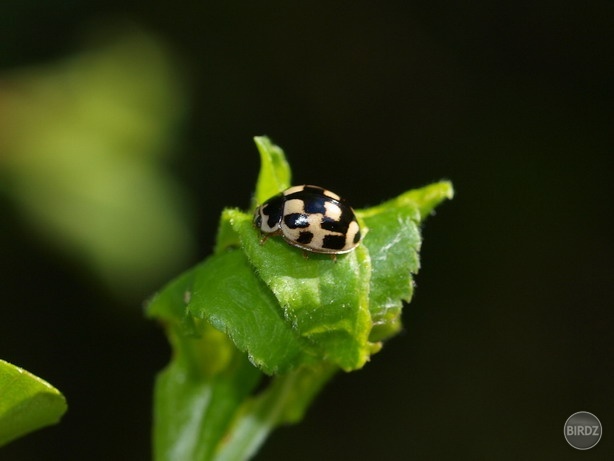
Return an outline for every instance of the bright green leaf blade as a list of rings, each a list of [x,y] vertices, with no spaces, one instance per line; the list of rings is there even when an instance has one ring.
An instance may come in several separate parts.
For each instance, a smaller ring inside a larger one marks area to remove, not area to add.
[[[170,364],[159,374],[156,383],[154,399],[154,452],[156,461],[193,460],[208,460],[212,458],[217,446],[225,435],[237,410],[262,376],[260,372],[250,364],[245,355],[239,352],[227,336],[207,324],[195,323],[193,318],[187,314],[187,303],[191,297],[196,273],[202,264],[176,278],[151,300],[148,307],[148,315],[164,321],[173,350],[173,357]]]
[[[291,175],[290,167],[281,148],[271,142],[269,138],[264,136],[254,137],[261,159],[261,166],[257,182],[254,200],[257,202],[252,205],[261,204],[273,196],[290,187]]]
[[[216,244],[214,249],[214,253],[219,253],[230,247],[240,247],[240,240],[238,235],[233,228],[231,221],[231,216],[228,212],[228,209],[224,209],[221,216],[216,237]]]
[[[243,252],[238,250],[231,250],[212,256],[196,270],[192,296],[188,308],[193,316],[204,319],[219,330],[227,334],[241,351],[247,352],[250,359],[254,364],[269,374],[275,374],[286,371],[298,365],[312,361],[311,345],[297,334],[283,318],[283,314],[275,298],[267,286],[257,277]]]
[[[368,306],[369,277],[370,273],[368,251],[361,246],[351,253],[337,257],[336,262],[328,255],[311,254],[304,256],[302,251],[290,246],[279,238],[270,238],[264,244],[260,244],[260,235],[252,224],[250,216],[237,210],[229,210],[228,214],[233,227],[239,235],[245,252],[256,271],[275,295],[283,311],[287,323],[291,324],[300,336],[308,339],[318,347],[321,356],[337,364],[346,371],[362,367],[368,358],[372,347],[368,340],[371,321]]]
[[[174,279],[165,286],[148,301],[146,308],[146,312],[149,317],[162,320],[166,323],[175,323],[180,322],[186,317],[186,308],[192,289],[195,271],[198,266],[185,272]]]
[[[209,260],[178,277],[153,298],[148,307],[148,315],[164,321],[173,349],[173,359],[167,368],[160,373],[156,381],[154,415],[154,451],[156,461],[245,459],[258,448],[268,433],[279,424],[298,421],[303,415],[309,403],[338,367],[323,363],[308,367],[304,366],[275,378],[266,391],[256,396],[250,396],[261,374],[233,344],[226,335],[205,322],[186,329],[186,304],[190,298],[199,298],[198,290],[203,272]],[[240,251],[231,251],[223,254],[237,255]],[[275,347],[283,350],[287,343]],[[229,271],[237,268],[229,263]],[[194,330],[200,335],[194,338]],[[222,272],[216,272],[222,279]],[[238,277],[243,278],[239,270]]]
[[[413,291],[413,284],[411,274],[417,272],[419,267],[418,253],[421,241],[418,227],[411,217],[415,214],[417,208],[410,206],[395,206],[391,204],[368,210],[364,219],[360,210],[356,211],[369,229],[362,243],[368,247],[371,258],[372,271],[370,289],[370,310],[373,322],[373,327],[370,337],[371,341],[380,341],[394,335],[401,329],[400,318],[402,307],[402,301],[409,302]]]
[[[228,208],[222,214],[214,256],[168,285],[149,305],[149,314],[165,321],[174,352],[172,363],[159,375],[156,386],[155,453],[158,461],[181,459],[232,461],[251,457],[272,429],[281,424],[299,421],[313,398],[339,367],[347,371],[362,367],[371,354],[379,350],[382,341],[399,332],[402,303],[410,300],[413,288],[411,276],[419,267],[420,234],[418,225],[443,199],[453,197],[451,183],[443,182],[405,193],[381,205],[356,212],[367,236],[355,251],[333,259],[328,255],[306,254],[274,236],[262,244],[260,234],[253,224],[251,214]],[[256,138],[263,164],[254,199],[260,203],[290,186],[290,170],[282,151],[265,138]],[[265,390],[252,396],[261,374],[248,360],[275,377]]]
[[[43,427],[57,423],[67,408],[66,401],[64,397],[59,391],[43,380],[18,367],[4,361],[0,359],[0,446],[23,435]]]
[[[399,196],[380,205],[363,210],[357,210],[357,215],[369,229],[362,243],[369,248],[372,266],[370,301],[370,309],[374,325],[370,337],[370,341],[380,341],[391,337],[401,329],[400,318],[403,302],[410,302],[413,291],[413,282],[411,274],[417,273],[419,269],[419,252],[421,244],[421,237],[418,225],[443,199],[454,197],[451,183],[443,181],[403,193]]]
[[[434,209],[438,205],[445,199],[452,199],[454,195],[454,191],[451,182],[447,181],[439,181],[441,182],[431,184],[418,189],[414,189],[406,192],[380,206],[386,206],[393,203],[396,205],[406,205],[415,207],[418,213],[416,222],[422,222]],[[374,207],[375,210],[380,207]]]

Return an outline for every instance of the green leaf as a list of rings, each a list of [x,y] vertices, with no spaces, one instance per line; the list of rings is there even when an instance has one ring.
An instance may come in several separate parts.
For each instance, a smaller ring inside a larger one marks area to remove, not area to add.
[[[370,340],[375,341],[380,341],[393,335],[401,329],[400,318],[403,301],[410,302],[413,290],[412,273],[416,273],[419,267],[418,254],[420,243],[420,233],[416,222],[412,219],[415,209],[414,207],[390,205],[367,210],[364,214],[357,210],[357,216],[361,217],[370,230],[365,237],[363,243],[369,249],[372,269],[370,285],[369,308],[373,323],[373,328],[370,333]]]
[[[280,424],[298,422],[323,385],[340,369],[349,371],[361,368],[372,354],[381,349],[382,342],[399,332],[402,306],[411,299],[413,288],[412,275],[419,270],[420,224],[436,205],[453,194],[451,184],[445,181],[405,193],[378,206],[356,211],[365,238],[353,252],[334,257],[304,252],[275,236],[265,240],[253,224],[253,210],[224,209],[220,220],[214,255],[166,286],[149,304],[148,314],[163,320],[173,349],[173,360],[157,379],[155,403],[155,454],[158,461],[193,460],[235,461],[250,458],[270,432]],[[290,169],[281,150],[266,138],[255,138],[262,160],[253,207],[290,186]],[[255,390],[263,372],[273,376],[267,386],[257,394]]]
[[[395,198],[384,203],[379,206],[371,208],[367,212],[380,209],[382,207],[386,207],[390,205],[416,207],[416,214],[411,217],[417,222],[423,221],[434,209],[438,205],[446,199],[452,199],[454,195],[454,191],[451,182],[447,181],[441,181],[420,188],[411,190],[404,193]]]
[[[67,409],[66,401],[63,395],[55,388],[43,380],[18,367],[4,361],[0,359],[0,446],[5,444],[25,434],[49,425],[56,424]]]
[[[262,245],[259,233],[252,224],[250,215],[234,210],[227,210],[230,222],[240,238],[242,247],[254,270],[275,295],[286,322],[302,337],[308,340],[318,348],[320,357],[337,364],[346,371],[362,367],[368,358],[372,347],[368,340],[371,323],[368,307],[368,297],[370,268],[367,250],[363,246],[348,254],[339,256],[335,261],[330,256],[311,254],[305,256],[302,251],[288,245],[280,239],[270,238]],[[274,346],[283,347],[282,343]]]
[[[277,374],[288,370],[301,363],[312,362],[313,354],[309,352],[313,346],[299,336],[289,323],[284,321],[283,314],[273,294],[257,276],[249,264],[245,254],[238,250],[230,250],[210,258],[196,270],[194,282],[195,287],[188,308],[193,316],[204,319],[211,325],[227,334],[240,351],[246,352],[251,362],[269,374]]]
[[[400,319],[403,302],[410,302],[413,292],[413,281],[411,275],[419,271],[419,253],[421,242],[419,223],[444,199],[454,197],[451,183],[443,181],[422,188],[409,191],[393,199],[371,208],[356,211],[358,217],[369,229],[362,243],[369,249],[372,268],[370,288],[370,302],[369,307],[374,325],[370,335],[370,341],[381,341],[389,338],[400,331],[401,327]]]
[[[273,144],[268,137],[262,136],[254,138],[255,142],[260,154],[261,160],[261,167],[256,187],[255,196],[255,203],[252,205],[260,204],[277,194],[290,187],[291,175],[290,167],[285,158],[283,150],[278,146]]]
[[[230,350],[224,342],[229,342],[221,333],[208,326],[208,331],[198,340],[183,338],[174,353],[187,356],[173,361],[170,365],[157,376],[154,400],[154,447],[155,459],[159,461],[198,460],[207,460],[212,459],[218,445],[222,442],[237,411],[259,381],[261,373],[249,363],[245,356],[234,349]],[[212,351],[216,351],[226,359],[227,365],[213,375],[197,372],[200,365],[211,358]]]
[[[227,336],[206,323],[198,322],[187,322],[187,306],[191,294],[196,272],[202,266],[198,266],[193,270],[186,272],[170,283],[149,302],[147,314],[160,319],[164,322],[174,352],[172,362],[157,376],[154,399],[154,458],[159,461],[194,460],[207,460],[212,458],[217,446],[224,436],[236,412],[261,378],[261,373],[249,363],[245,354],[239,352]]]

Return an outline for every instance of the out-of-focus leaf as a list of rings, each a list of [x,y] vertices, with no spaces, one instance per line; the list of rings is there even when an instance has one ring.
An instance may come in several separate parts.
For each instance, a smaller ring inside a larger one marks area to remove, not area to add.
[[[152,283],[185,261],[193,248],[193,239],[186,222],[185,197],[165,169],[164,158],[172,152],[175,131],[184,111],[184,97],[167,50],[153,37],[134,32],[45,68],[35,68],[0,77],[0,173],[3,178],[3,192],[12,198],[24,214],[43,236],[89,263],[109,285],[123,295],[140,294],[142,287]]]

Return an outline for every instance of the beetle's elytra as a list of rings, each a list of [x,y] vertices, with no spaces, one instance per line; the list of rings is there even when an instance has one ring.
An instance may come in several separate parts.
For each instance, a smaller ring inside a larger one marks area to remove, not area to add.
[[[321,187],[310,185],[302,185],[292,187],[266,201],[256,209],[254,219],[255,224],[265,236],[281,235],[287,243],[305,250],[317,253],[332,254],[341,254],[350,252],[359,245],[361,238],[361,232],[353,209],[337,194]]]

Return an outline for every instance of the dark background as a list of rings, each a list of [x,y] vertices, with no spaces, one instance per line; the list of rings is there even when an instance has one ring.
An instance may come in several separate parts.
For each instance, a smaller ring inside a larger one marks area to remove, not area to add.
[[[442,179],[452,179],[457,195],[428,219],[415,298],[404,312],[405,331],[359,372],[339,376],[325,389],[301,425],[277,430],[256,458],[261,460],[418,459],[604,459],[614,451],[613,342],[612,146],[614,3],[610,1],[578,2],[381,2],[311,2],[299,5],[286,2],[166,2],[49,0],[45,2],[9,0],[0,13],[0,64],[4,70],[50,61],[72,52],[85,30],[118,22],[134,23],[166,41],[175,52],[189,83],[190,109],[178,155],[170,166],[193,199],[200,246],[192,264],[210,253],[217,217],[223,205],[246,206],[259,164],[251,136],[267,133],[285,149],[294,170],[294,183],[317,183],[343,194],[358,208],[375,204],[409,189]],[[60,425],[30,435],[0,449],[0,460],[74,460],[148,459],[153,375],[168,361],[168,345],[158,326],[143,319],[140,304],[116,300],[84,269],[32,233],[9,198],[0,197],[1,293],[0,356],[46,378],[66,394],[70,408]],[[581,409],[595,413],[605,428],[600,445],[586,452],[575,451],[562,438],[565,419]]]

